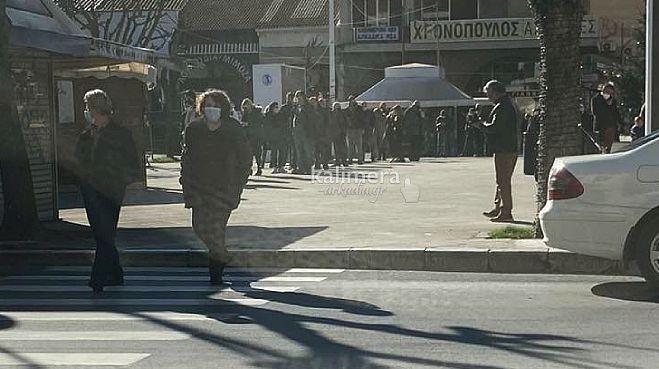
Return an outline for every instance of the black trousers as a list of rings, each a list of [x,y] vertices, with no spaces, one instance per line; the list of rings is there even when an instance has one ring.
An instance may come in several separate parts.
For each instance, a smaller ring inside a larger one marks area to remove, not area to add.
[[[118,222],[121,204],[120,204],[104,195],[91,186],[83,184],[81,190],[87,215],[96,244],[96,250],[90,280],[90,285],[97,286],[104,286],[115,283],[123,278],[123,271],[120,263],[119,254],[116,248],[115,243]]]

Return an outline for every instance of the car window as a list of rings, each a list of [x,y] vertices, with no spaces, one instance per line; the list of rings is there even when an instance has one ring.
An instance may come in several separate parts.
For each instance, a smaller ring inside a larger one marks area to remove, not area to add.
[[[644,137],[632,142],[628,145],[619,150],[616,151],[619,152],[623,152],[630,151],[637,148],[645,145],[656,140],[659,136],[659,130],[658,130]]]

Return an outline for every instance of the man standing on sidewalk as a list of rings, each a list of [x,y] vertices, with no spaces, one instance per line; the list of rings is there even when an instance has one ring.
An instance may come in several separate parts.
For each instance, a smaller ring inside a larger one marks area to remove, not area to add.
[[[591,109],[594,116],[594,127],[599,136],[598,138],[603,149],[603,153],[610,153],[618,131],[618,127],[621,123],[620,113],[618,109],[618,103],[615,97],[616,92],[614,83],[610,82],[603,87],[602,92],[591,99]]]
[[[511,187],[511,180],[517,160],[517,115],[516,110],[510,98],[506,93],[505,87],[500,81],[492,80],[485,85],[484,90],[491,102],[495,104],[487,122],[483,126],[492,139],[495,166],[496,180],[495,206],[493,210],[482,214],[490,218],[492,222],[513,222],[512,212],[513,206]]]

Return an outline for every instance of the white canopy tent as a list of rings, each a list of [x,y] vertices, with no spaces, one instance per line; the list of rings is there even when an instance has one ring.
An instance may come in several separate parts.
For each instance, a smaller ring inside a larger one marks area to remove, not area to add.
[[[413,101],[418,100],[421,106],[426,108],[441,107],[453,107],[472,106],[476,104],[474,99],[449,82],[444,79],[444,71],[440,67],[424,64],[413,63],[385,68],[385,78],[357,97],[356,101],[360,103],[364,102],[371,106],[383,102],[389,106],[398,104],[404,107],[411,105]]]

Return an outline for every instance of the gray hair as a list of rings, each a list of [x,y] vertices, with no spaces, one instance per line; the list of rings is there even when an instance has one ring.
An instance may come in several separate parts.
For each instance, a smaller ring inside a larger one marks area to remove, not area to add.
[[[497,80],[492,80],[488,82],[487,82],[485,86],[483,87],[483,91],[486,92],[489,90],[499,94],[505,94],[506,90],[505,85]]]
[[[85,93],[84,97],[84,101],[87,106],[89,110],[93,110],[99,113],[104,115],[109,116],[113,114],[113,105],[111,100],[108,94],[104,91],[100,89],[95,89],[89,91]]]

